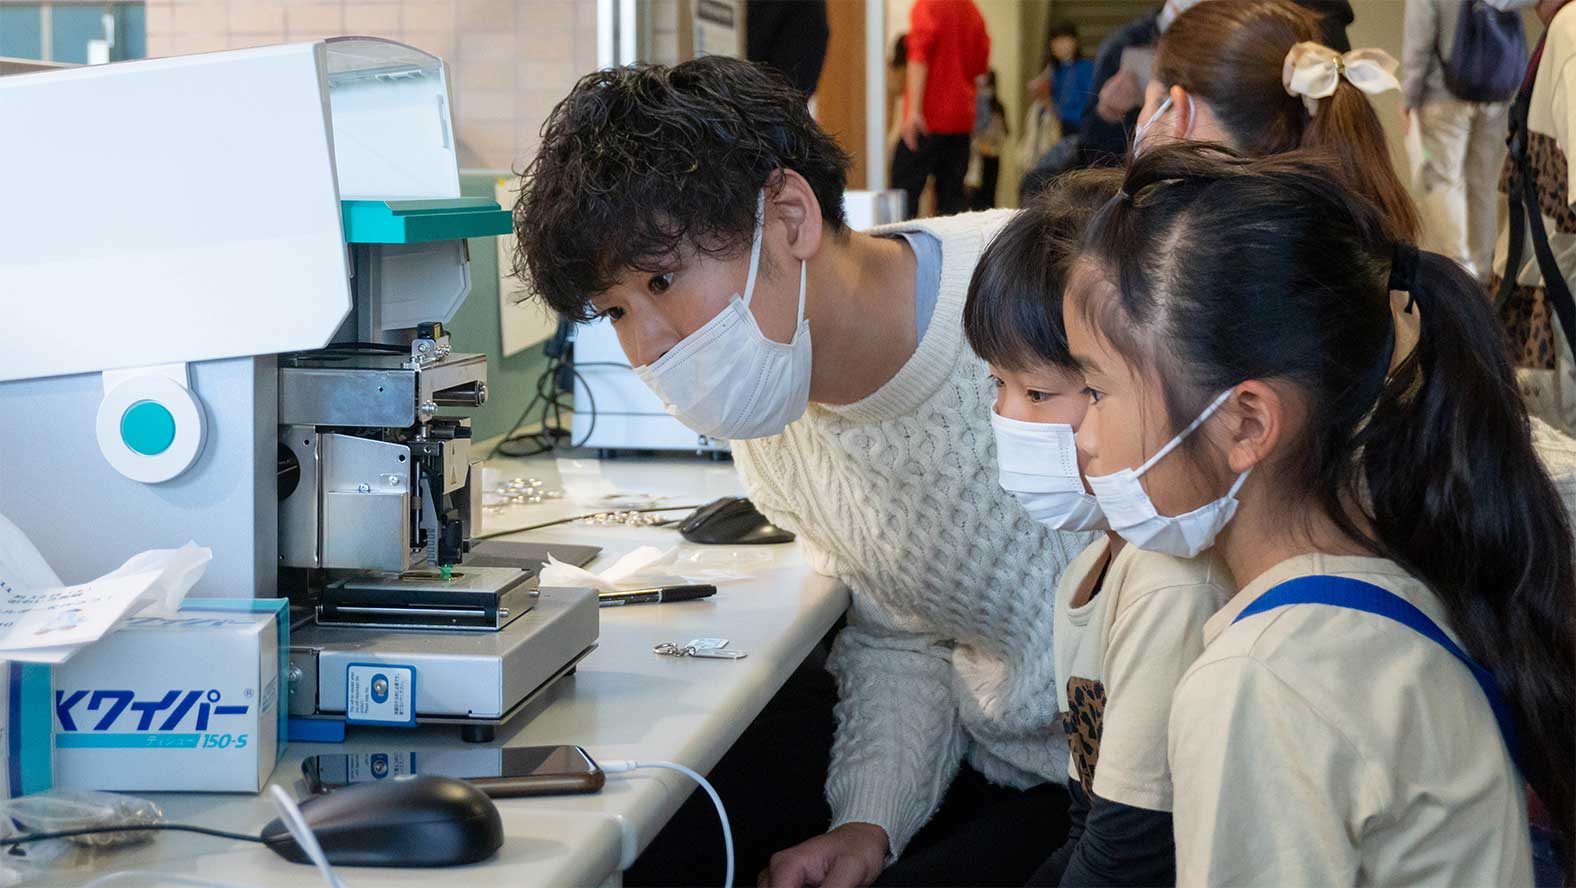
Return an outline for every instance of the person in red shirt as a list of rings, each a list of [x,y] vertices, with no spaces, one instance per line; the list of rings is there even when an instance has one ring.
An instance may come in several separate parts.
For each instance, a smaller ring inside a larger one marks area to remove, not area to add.
[[[891,185],[906,191],[908,217],[917,215],[919,197],[928,178],[935,176],[937,213],[944,216],[965,210],[963,183],[969,159],[970,137],[975,121],[975,79],[988,71],[990,40],[983,18],[972,0],[915,0],[910,16],[910,27],[906,40],[908,63],[903,122],[891,169]]]

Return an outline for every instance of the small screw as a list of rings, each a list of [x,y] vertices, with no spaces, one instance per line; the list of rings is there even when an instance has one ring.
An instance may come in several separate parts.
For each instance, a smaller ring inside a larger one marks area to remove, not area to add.
[[[357,491],[361,493],[369,493],[371,490],[370,484],[362,483],[357,486]]]

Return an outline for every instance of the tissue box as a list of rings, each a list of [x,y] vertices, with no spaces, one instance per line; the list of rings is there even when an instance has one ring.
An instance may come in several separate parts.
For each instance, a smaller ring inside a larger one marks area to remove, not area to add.
[[[51,667],[47,665],[0,661],[0,798],[13,798],[51,788],[53,766],[51,741]]]
[[[54,669],[55,786],[89,790],[257,792],[265,786],[285,745],[281,700],[288,653],[288,603],[284,600],[244,600],[190,599],[174,617],[137,617]]]

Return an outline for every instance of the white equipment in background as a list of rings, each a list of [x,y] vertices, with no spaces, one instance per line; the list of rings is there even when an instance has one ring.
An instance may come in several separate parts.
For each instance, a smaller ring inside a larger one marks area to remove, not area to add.
[[[620,451],[687,451],[699,453],[721,453],[729,451],[728,442],[696,434],[666,412],[660,399],[633,373],[609,320],[602,319],[576,327],[572,362],[577,372],[574,392],[573,439],[577,445],[608,453]],[[844,192],[844,207],[849,226],[858,231],[902,220],[905,203],[902,190]]]

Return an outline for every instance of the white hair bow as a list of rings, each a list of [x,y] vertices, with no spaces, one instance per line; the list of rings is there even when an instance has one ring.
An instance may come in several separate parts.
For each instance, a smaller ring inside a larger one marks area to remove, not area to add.
[[[1400,67],[1396,59],[1380,48],[1360,49],[1341,54],[1321,44],[1310,42],[1302,42],[1295,45],[1287,55],[1283,67],[1283,84],[1289,95],[1301,97],[1310,115],[1316,116],[1319,100],[1333,95],[1342,77],[1369,96],[1401,88],[1394,72]]]

